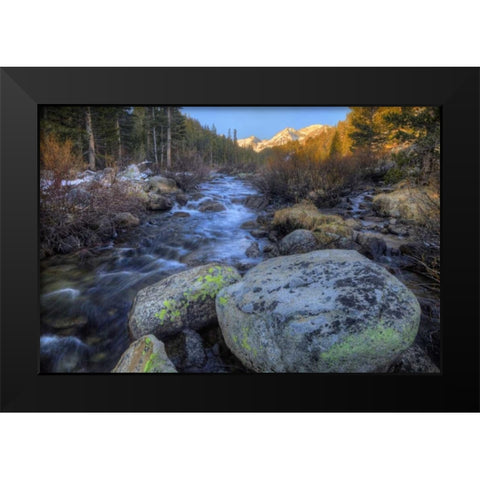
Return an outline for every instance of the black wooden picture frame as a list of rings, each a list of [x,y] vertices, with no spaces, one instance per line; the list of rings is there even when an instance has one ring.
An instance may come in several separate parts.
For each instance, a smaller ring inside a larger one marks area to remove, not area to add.
[[[1,410],[6,411],[293,411],[301,412],[336,411],[479,411],[479,306],[478,302],[479,218],[479,68],[197,68],[2,68],[1,73],[1,159],[0,163],[1,201]],[[439,105],[442,112],[441,183],[441,308],[442,366],[440,375],[344,374],[208,374],[145,375],[73,374],[39,375],[39,344],[38,173],[38,107],[44,104],[116,104],[200,106],[268,106]]]

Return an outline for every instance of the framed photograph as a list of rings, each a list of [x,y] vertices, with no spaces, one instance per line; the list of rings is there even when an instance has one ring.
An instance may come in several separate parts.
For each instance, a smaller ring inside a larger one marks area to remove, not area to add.
[[[3,68],[1,78],[1,409],[14,411],[479,411],[478,248],[479,69],[473,68]]]

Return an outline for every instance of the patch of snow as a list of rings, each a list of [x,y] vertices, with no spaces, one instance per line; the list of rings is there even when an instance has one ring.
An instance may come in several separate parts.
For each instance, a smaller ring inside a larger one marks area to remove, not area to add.
[[[83,183],[87,183],[91,181],[93,179],[90,177],[85,177],[83,178],[78,178],[74,180],[62,180],[61,183],[62,186],[73,186],[78,185]]]
[[[50,188],[54,182],[50,179],[42,178],[40,180],[40,186],[41,190],[46,190]]]
[[[142,173],[141,173],[137,165],[135,164],[131,164],[123,171],[119,174],[118,178],[121,180],[140,180],[144,179],[148,176]]]

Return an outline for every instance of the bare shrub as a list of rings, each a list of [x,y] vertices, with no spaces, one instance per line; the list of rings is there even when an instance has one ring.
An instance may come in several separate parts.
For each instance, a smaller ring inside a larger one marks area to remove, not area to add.
[[[374,173],[379,161],[379,157],[367,151],[361,151],[354,154],[343,156],[331,156],[324,160],[318,160],[302,155],[294,154],[285,158],[275,157],[269,160],[266,166],[255,181],[257,188],[263,193],[271,197],[278,197],[284,200],[298,202],[308,197],[313,193],[323,202],[336,198],[341,190]]]
[[[91,247],[99,245],[110,239],[116,234],[114,216],[121,212],[128,212],[134,215],[141,215],[145,208],[142,200],[133,195],[121,183],[115,183],[110,187],[103,186],[100,182],[83,183],[81,187],[74,187],[63,185],[58,186],[53,185],[46,189],[41,189],[40,200],[40,241],[42,257],[58,253],[67,253],[85,247]]]
[[[210,167],[206,164],[202,155],[195,151],[191,151],[178,156],[175,160],[173,167],[169,170],[162,169],[158,164],[153,166],[152,169],[155,173],[159,173],[174,180],[177,184],[179,188],[186,192],[194,190],[201,183],[208,179],[210,172]]]
[[[439,191],[434,188],[421,190],[423,191],[415,196],[415,200],[419,214],[419,220],[416,226],[416,236],[419,240],[414,249],[410,251],[408,256],[415,260],[416,270],[434,282],[439,288],[440,284],[440,210]]]

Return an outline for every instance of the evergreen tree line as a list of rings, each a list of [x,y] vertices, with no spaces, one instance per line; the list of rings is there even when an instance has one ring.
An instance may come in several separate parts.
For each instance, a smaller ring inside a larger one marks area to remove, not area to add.
[[[41,113],[41,138],[54,139],[61,144],[67,142],[82,165],[87,165],[92,170],[148,161],[162,169],[188,169],[191,163],[194,169],[199,163],[215,167],[226,167],[231,166],[249,170],[264,164],[287,159],[293,156],[315,162],[323,162],[361,153],[380,156],[405,146],[411,147],[408,159],[402,159],[403,166],[413,167],[423,175],[436,174],[440,167],[440,110],[436,107],[353,107],[345,120],[302,143],[293,142],[257,153],[251,148],[238,147],[236,130],[230,130],[227,135],[218,135],[215,126],[203,126],[196,120],[184,115],[179,107],[138,106],[45,106]]]
[[[82,163],[93,170],[100,169],[110,166],[123,166],[129,163],[149,161],[161,168],[174,169],[176,164],[186,167],[185,158],[213,166],[239,165],[243,166],[257,162],[260,155],[252,150],[244,149],[237,145],[237,130],[229,131],[227,136],[217,134],[215,126],[202,126],[199,122],[184,115],[179,107],[137,106],[132,107],[116,106],[44,106],[41,113],[41,138],[53,138],[61,144],[68,142],[76,155],[82,159]]]

